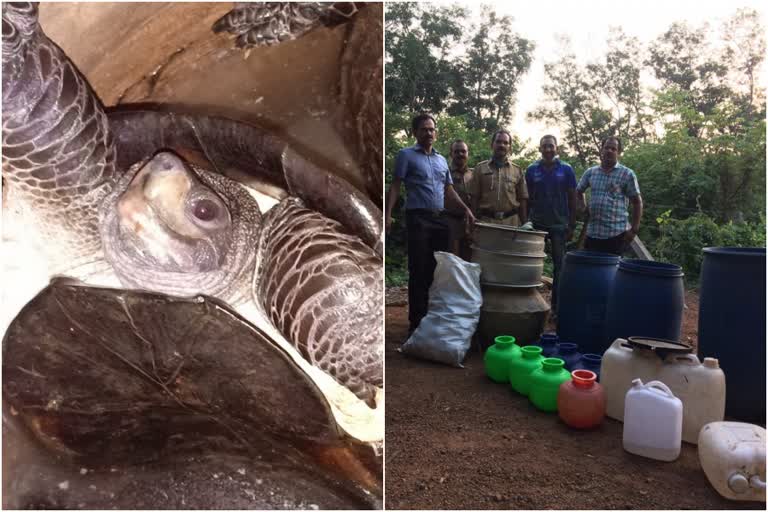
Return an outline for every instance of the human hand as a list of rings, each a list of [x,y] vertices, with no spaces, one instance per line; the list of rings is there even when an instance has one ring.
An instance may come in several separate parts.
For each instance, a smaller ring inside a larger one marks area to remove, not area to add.
[[[466,222],[468,226],[473,226],[476,221],[476,219],[471,210],[467,209],[465,213],[466,215]]]
[[[632,229],[628,230],[624,233],[624,240],[626,244],[628,244],[632,242],[636,236],[636,232]]]
[[[569,226],[567,229],[565,236],[565,241],[567,242],[572,240],[574,233],[575,228]]]

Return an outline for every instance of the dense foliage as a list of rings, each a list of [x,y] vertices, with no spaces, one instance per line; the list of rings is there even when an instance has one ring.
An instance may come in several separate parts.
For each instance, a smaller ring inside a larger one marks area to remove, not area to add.
[[[616,29],[609,30],[602,59],[581,65],[565,43],[561,54],[545,64],[546,77],[540,104],[528,115],[561,128],[560,155],[581,175],[586,168],[599,162],[599,141],[606,135],[619,135],[625,144],[621,161],[637,172],[645,207],[639,235],[656,259],[682,264],[691,285],[698,279],[703,246],[765,246],[765,176],[766,170],[765,93],[757,81],[765,53],[765,35],[757,12],[741,8],[720,27],[691,27],[679,21],[646,45]],[[471,166],[491,156],[490,133],[511,120],[517,87],[532,61],[533,43],[516,34],[511,20],[486,7],[478,25],[467,25],[466,8],[442,5],[400,3],[387,5],[386,130],[387,183],[390,179],[396,150],[414,142],[407,132],[411,116],[425,110],[438,116],[439,138],[435,148],[447,156],[449,143],[457,137],[469,142]],[[396,222],[387,239],[387,284],[401,284],[406,276],[402,208],[395,207]],[[537,147],[514,139],[512,155],[524,167],[538,157]],[[640,77],[644,75],[655,78],[651,88]]]

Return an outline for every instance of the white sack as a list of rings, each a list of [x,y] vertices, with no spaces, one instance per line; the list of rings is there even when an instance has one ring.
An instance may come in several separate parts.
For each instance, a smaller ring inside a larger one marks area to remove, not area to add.
[[[450,253],[437,251],[434,255],[437,262],[433,282],[429,291],[428,313],[421,321],[418,327],[400,349],[401,352],[417,357],[454,366],[460,367],[471,344],[471,340],[479,321],[482,298],[480,279],[481,268],[479,264],[467,262]]]

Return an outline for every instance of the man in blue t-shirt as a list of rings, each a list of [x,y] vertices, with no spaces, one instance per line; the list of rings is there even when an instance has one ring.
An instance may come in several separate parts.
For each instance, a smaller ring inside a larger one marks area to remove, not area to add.
[[[575,226],[576,186],[575,173],[570,165],[560,161],[557,155],[557,138],[552,135],[546,135],[540,139],[540,151],[542,158],[529,166],[526,171],[526,181],[529,197],[528,203],[529,209],[528,217],[535,229],[547,232],[550,243],[551,255],[553,262],[553,280],[551,304],[553,313],[556,312],[558,283],[564,257],[566,242],[572,238]]]
[[[443,212],[445,196],[465,212],[467,225],[472,225],[476,218],[453,189],[451,175],[447,160],[432,147],[437,137],[435,120],[430,114],[420,114],[412,119],[412,130],[418,144],[399,150],[396,158],[394,176],[387,195],[386,208],[386,231],[389,232],[392,220],[391,212],[399,197],[401,183],[405,185],[407,194],[406,203],[406,218],[409,278],[408,284],[410,333],[416,328],[427,312],[429,292],[436,264],[434,251],[450,251],[451,228]]]

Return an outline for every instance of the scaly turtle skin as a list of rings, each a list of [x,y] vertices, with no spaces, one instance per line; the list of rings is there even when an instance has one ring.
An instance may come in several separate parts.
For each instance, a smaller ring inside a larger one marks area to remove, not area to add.
[[[283,333],[303,358],[291,356],[321,389],[337,419],[351,417],[340,425],[351,435],[365,441],[381,440],[380,433],[370,437],[352,429],[361,407],[336,389],[341,384],[371,405],[382,385],[381,257],[373,248],[380,242],[380,211],[362,194],[356,194],[347,184],[307,162],[280,140],[251,126],[218,118],[146,111],[105,113],[100,102],[68,57],[39,29],[36,4],[3,4],[3,169],[11,203],[20,210],[25,222],[38,232],[57,271],[81,278],[103,277],[106,282],[115,277],[125,286],[176,295],[209,294],[227,301],[247,314],[262,313]],[[289,196],[265,215],[239,184],[216,173],[235,167],[265,174],[265,180],[283,187]],[[192,153],[202,155],[196,166],[179,156]],[[377,416],[365,410],[360,424],[370,423]],[[4,362],[13,364],[14,352],[6,352]]]
[[[357,6],[351,2],[322,3],[318,2],[236,2],[233,10],[218,20],[213,26],[214,33],[228,32],[237,36],[236,45],[241,48],[249,48],[261,46],[268,46],[295,39],[316,27],[323,25],[332,25],[348,20],[358,12]]]

